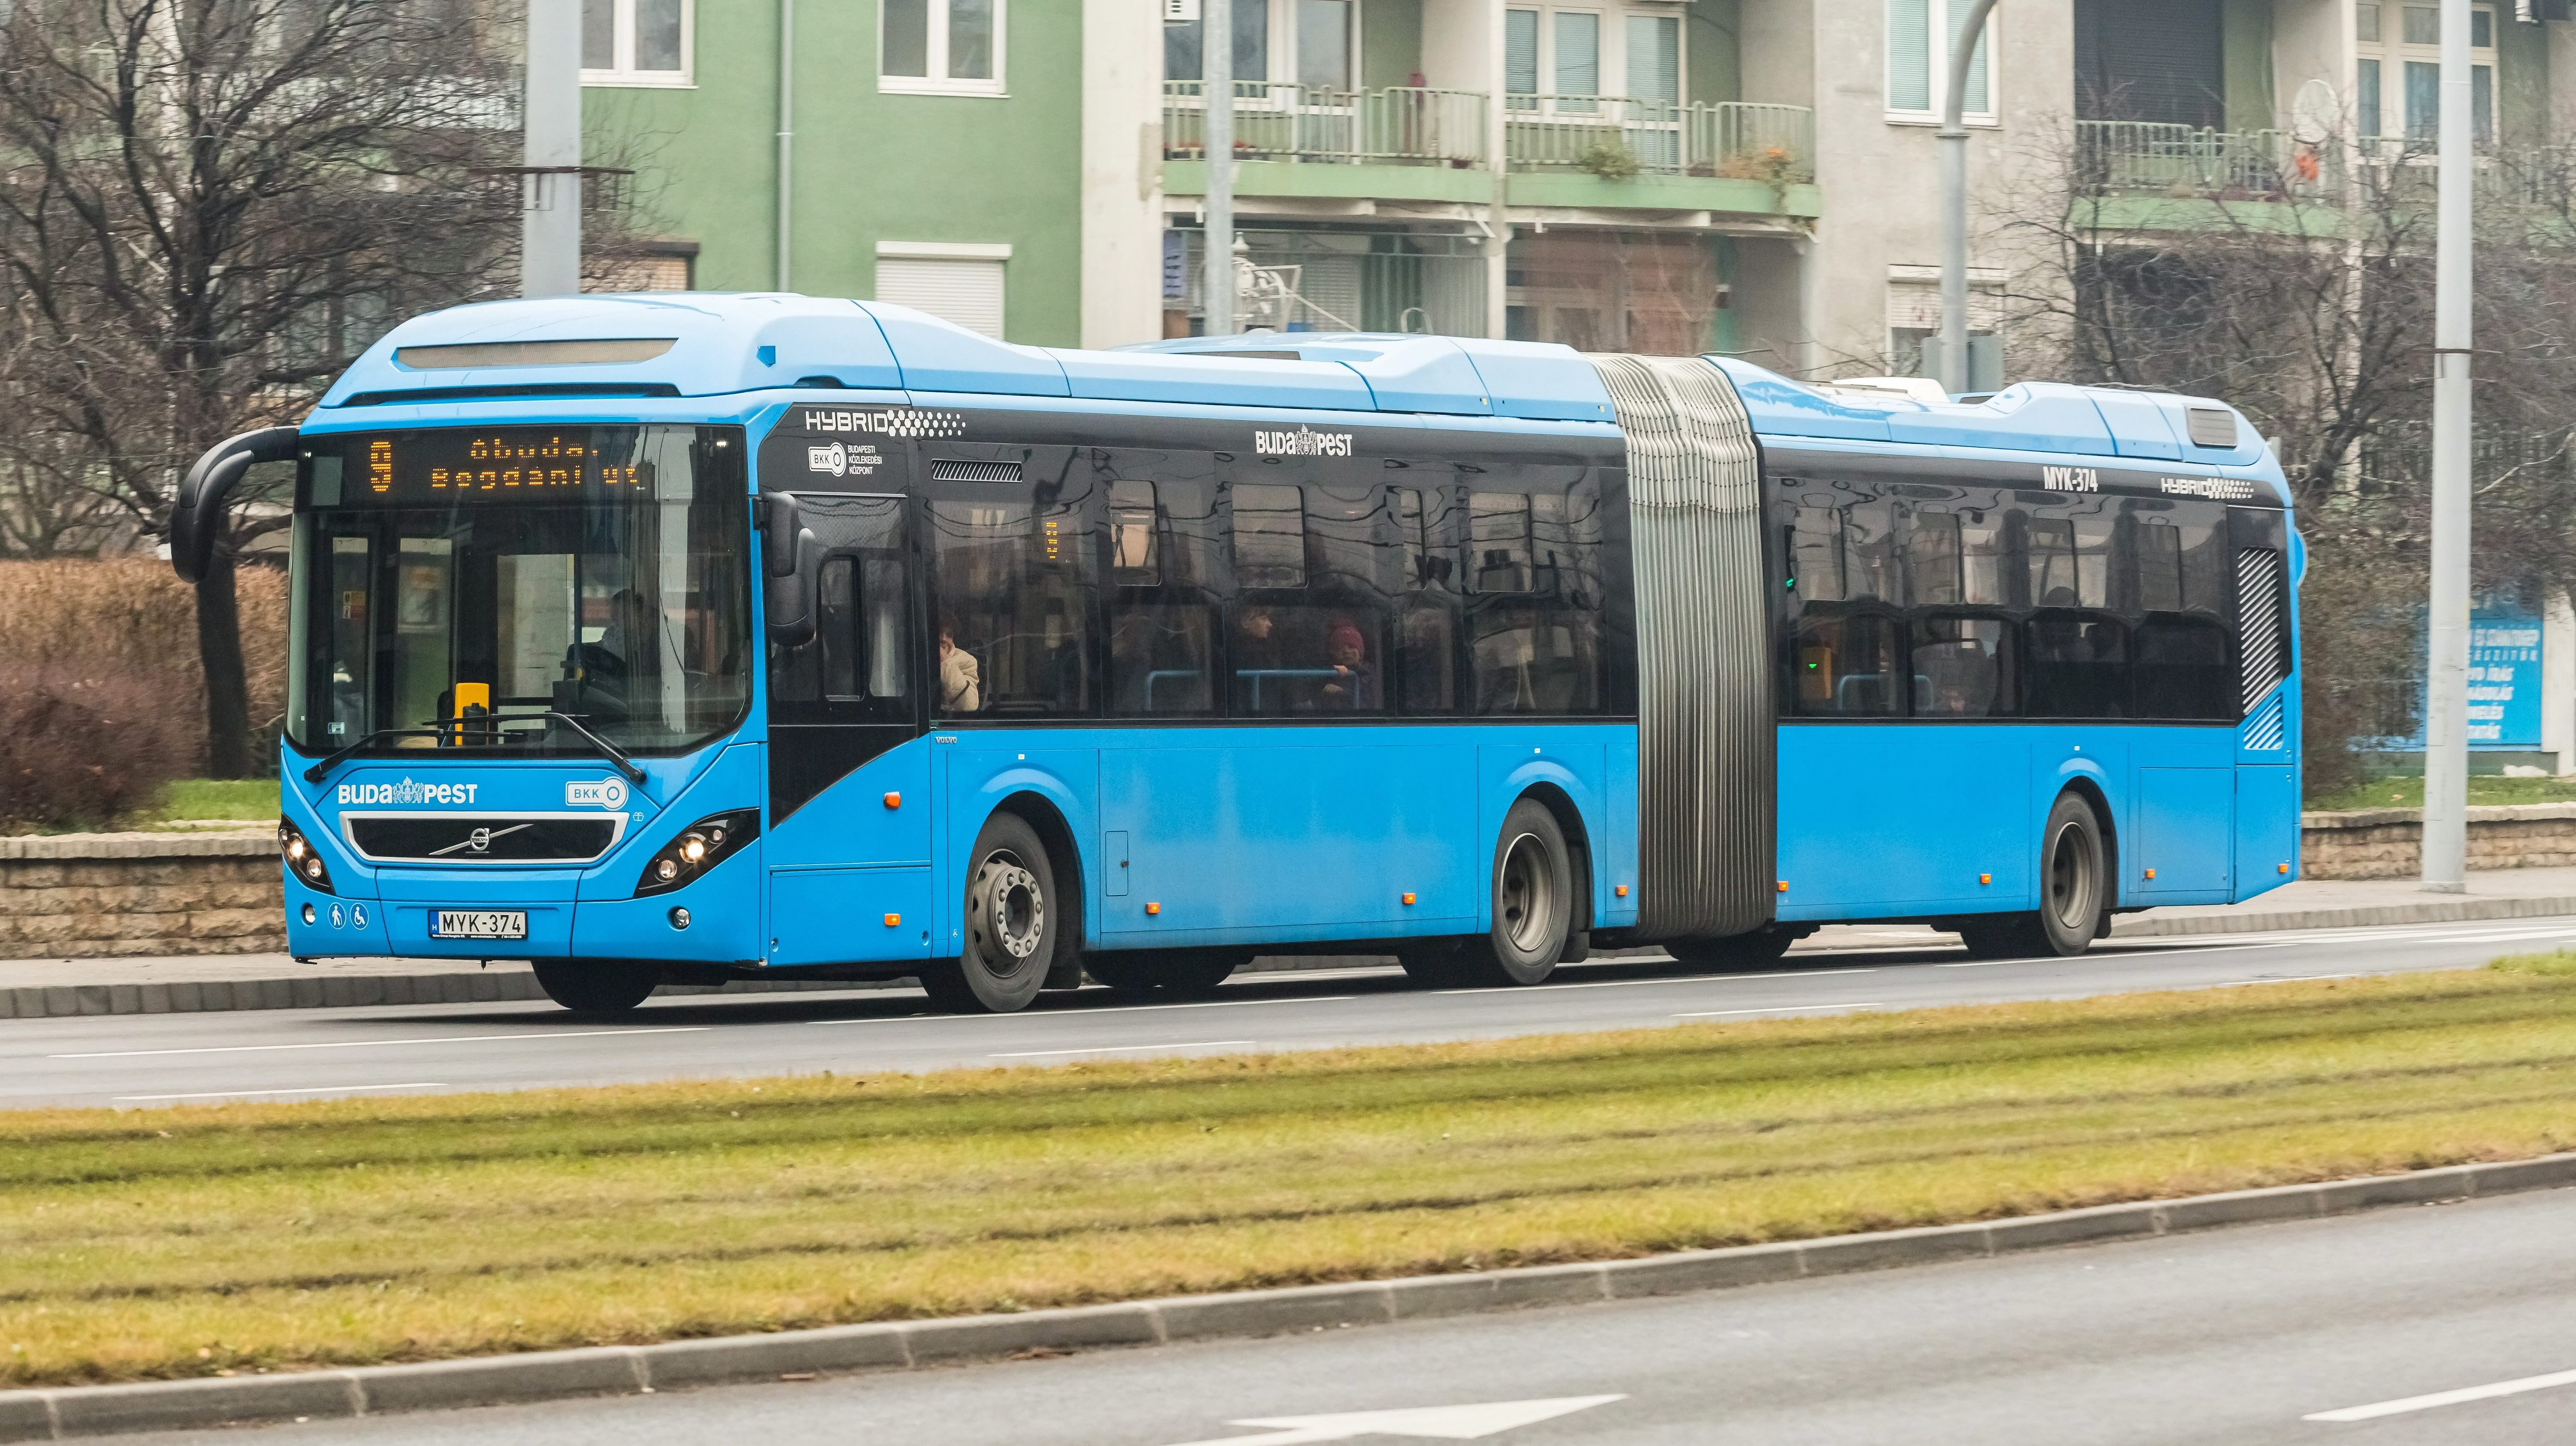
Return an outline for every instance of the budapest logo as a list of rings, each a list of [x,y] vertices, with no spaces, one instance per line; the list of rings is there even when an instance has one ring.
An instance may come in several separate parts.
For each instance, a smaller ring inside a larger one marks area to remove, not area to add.
[[[420,783],[406,777],[397,784],[371,783],[341,783],[336,790],[336,802],[341,805],[360,805],[444,803],[473,804],[479,784],[470,783]]]
[[[621,779],[609,778],[595,781],[567,781],[565,788],[565,801],[568,806],[594,806],[613,809],[622,805],[627,796],[625,783]]]
[[[1295,432],[1255,430],[1254,436],[1256,453],[1262,455],[1350,457],[1354,448],[1354,434],[1317,432],[1301,425]]]

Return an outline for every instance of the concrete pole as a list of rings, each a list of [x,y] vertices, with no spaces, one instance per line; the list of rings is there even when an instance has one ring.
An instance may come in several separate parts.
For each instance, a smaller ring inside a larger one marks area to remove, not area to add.
[[[2437,213],[2434,423],[2422,886],[2425,891],[2455,893],[2465,891],[2470,519],[2473,129],[2470,0],[2441,0],[2441,73]]]
[[[1969,0],[1968,11],[1956,26],[1946,58],[1947,88],[1944,96],[1940,131],[1943,241],[1938,372],[1944,390],[1957,395],[1970,386],[1968,303],[1968,231],[1967,182],[1969,134],[1964,125],[1964,97],[1976,50],[1996,0]]]
[[[1232,0],[1201,0],[1204,91],[1204,147],[1206,159],[1205,222],[1204,335],[1233,335],[1238,329],[1236,310],[1233,139],[1234,100]]]
[[[794,106],[793,101],[795,0],[779,0],[780,46],[778,64],[777,171],[775,289],[782,292],[792,291],[792,229],[794,182]]]
[[[525,75],[522,270],[521,295],[531,297],[570,295],[580,292],[582,166],[580,60],[581,0],[529,0]]]
[[[1506,0],[1491,0],[1486,6],[1486,71],[1490,79],[1486,101],[1484,144],[1491,183],[1484,248],[1486,267],[1485,335],[1494,340],[1508,337],[1508,248],[1511,237],[1509,210],[1509,158],[1507,152],[1509,129]]]

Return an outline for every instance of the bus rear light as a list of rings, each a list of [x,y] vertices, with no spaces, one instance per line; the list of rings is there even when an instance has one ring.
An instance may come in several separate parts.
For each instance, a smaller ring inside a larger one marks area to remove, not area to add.
[[[335,892],[326,866],[318,851],[292,822],[281,816],[278,828],[278,837],[286,870],[308,888],[327,895]]]
[[[759,816],[757,809],[741,809],[709,816],[690,825],[648,861],[635,889],[638,897],[685,887],[757,836]]]

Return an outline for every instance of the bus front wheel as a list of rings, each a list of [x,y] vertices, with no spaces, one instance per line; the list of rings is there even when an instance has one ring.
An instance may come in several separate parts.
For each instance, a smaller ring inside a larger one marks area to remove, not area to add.
[[[1036,999],[1055,957],[1061,909],[1048,853],[1034,829],[1015,813],[999,812],[990,817],[979,834],[972,853],[964,904],[965,944],[958,960],[926,969],[921,981],[936,1007],[958,1013],[1014,1012]]]
[[[1988,920],[1964,921],[1959,931],[1971,955],[1984,958],[2024,955],[2072,956],[2083,953],[2100,934],[2108,907],[2108,856],[2098,815],[2086,800],[2072,792],[2060,795],[2044,827],[2040,859],[2041,907],[2033,913],[1994,916]]]
[[[1532,985],[1547,979],[1566,952],[1574,918],[1573,861],[1564,833],[1549,808],[1526,796],[1510,807],[1498,836],[1492,872],[1492,926],[1487,936],[1473,941],[1455,956],[1455,965],[1466,981],[1495,985]]]
[[[569,1010],[588,1015],[613,1015],[628,1012],[645,1001],[661,981],[661,970],[653,965],[625,961],[568,959],[533,961],[533,970],[541,989],[552,1001]]]

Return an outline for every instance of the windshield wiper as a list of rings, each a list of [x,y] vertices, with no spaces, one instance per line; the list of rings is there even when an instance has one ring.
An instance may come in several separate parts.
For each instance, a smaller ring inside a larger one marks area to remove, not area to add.
[[[377,729],[327,756],[304,771],[308,782],[320,783],[338,763],[384,739],[427,734],[443,736],[450,731],[486,721],[480,717],[434,721],[417,727]],[[639,786],[647,782],[650,775],[626,754],[591,731],[572,715],[548,711],[536,714],[489,715],[492,722],[539,717],[564,724]]]
[[[417,727],[413,728],[391,728],[374,730],[342,748],[324,757],[305,771],[304,776],[309,782],[321,783],[333,767],[349,757],[383,739],[439,732],[435,727]]]
[[[636,784],[641,785],[648,781],[649,775],[625,753],[592,732],[572,715],[547,710],[540,716],[551,722],[561,722],[586,740],[604,757],[611,761]]]

